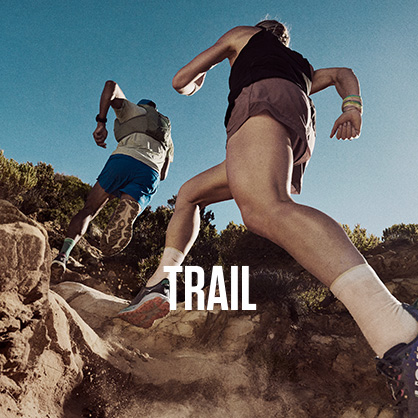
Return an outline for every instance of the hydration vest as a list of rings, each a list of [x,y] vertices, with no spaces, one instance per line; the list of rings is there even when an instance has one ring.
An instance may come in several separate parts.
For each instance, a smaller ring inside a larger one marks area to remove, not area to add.
[[[144,115],[136,116],[120,124],[119,119],[115,119],[114,126],[114,134],[118,143],[125,137],[134,133],[142,133],[147,135],[158,141],[168,147],[168,141],[170,136],[171,128],[170,120],[165,116],[159,113],[154,107],[147,105],[139,105],[137,106],[142,107],[148,112]]]

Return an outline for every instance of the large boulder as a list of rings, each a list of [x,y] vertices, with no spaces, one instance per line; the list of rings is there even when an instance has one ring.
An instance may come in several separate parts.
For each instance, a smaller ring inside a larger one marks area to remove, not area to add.
[[[49,417],[57,418],[63,416],[63,406],[70,393],[82,380],[82,370],[87,358],[97,356],[108,357],[107,348],[93,331],[61,297],[49,291],[49,269],[51,258],[46,232],[42,226],[26,217],[7,201],[0,201],[0,401],[2,418],[23,417],[40,418]]]

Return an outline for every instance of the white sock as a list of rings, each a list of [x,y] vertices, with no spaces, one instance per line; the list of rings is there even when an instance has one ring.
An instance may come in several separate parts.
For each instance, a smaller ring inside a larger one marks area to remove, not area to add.
[[[164,272],[164,266],[180,266],[184,260],[185,256],[182,252],[172,247],[166,247],[163,252],[163,254],[157,269],[147,283],[148,287],[152,286],[160,282],[163,278],[167,278],[169,274],[168,272]]]
[[[418,336],[418,322],[403,308],[401,304],[388,290],[371,267],[367,264],[363,264],[350,269],[338,277],[329,288],[334,294],[347,308],[372,348],[380,358],[387,350],[400,343],[408,343]]]

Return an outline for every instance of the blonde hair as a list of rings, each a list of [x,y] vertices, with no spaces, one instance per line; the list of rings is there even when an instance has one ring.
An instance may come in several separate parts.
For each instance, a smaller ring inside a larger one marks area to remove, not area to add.
[[[283,24],[279,22],[276,20],[263,20],[261,21],[254,26],[259,27],[261,27],[273,33],[285,46],[289,46],[290,40],[290,36],[288,28]]]

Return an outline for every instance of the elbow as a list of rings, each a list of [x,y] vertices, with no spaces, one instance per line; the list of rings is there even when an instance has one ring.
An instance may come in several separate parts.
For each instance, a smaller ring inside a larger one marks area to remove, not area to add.
[[[172,83],[173,88],[179,93],[181,94],[185,94],[185,91],[184,93],[186,87],[191,81],[186,72],[181,69],[175,74],[173,78]]]
[[[108,88],[112,88],[114,89],[117,85],[117,83],[112,80],[107,80],[105,83],[105,87]]]
[[[182,82],[181,78],[177,73],[173,78],[172,82],[172,86],[176,91],[180,93],[184,86],[183,82]]]
[[[115,98],[118,86],[117,83],[112,80],[107,80],[105,84],[104,91],[105,92],[110,96],[110,100],[112,100]]]

